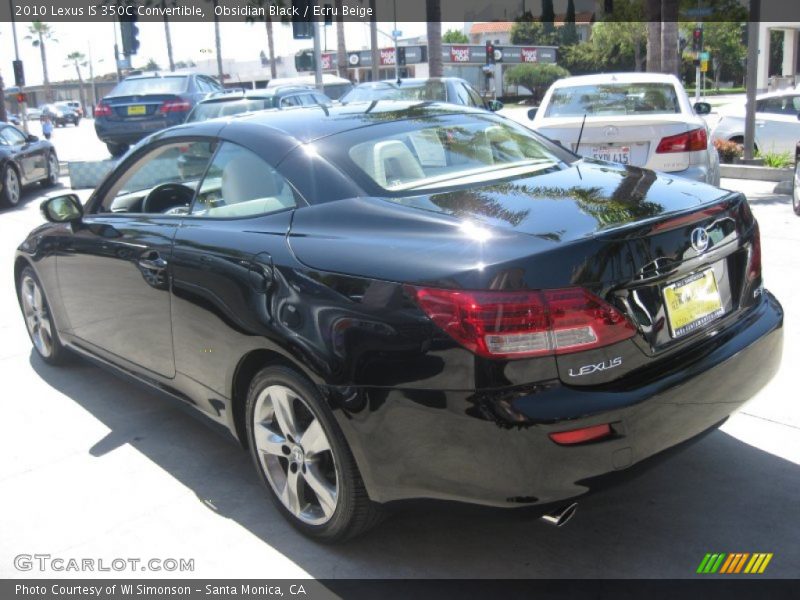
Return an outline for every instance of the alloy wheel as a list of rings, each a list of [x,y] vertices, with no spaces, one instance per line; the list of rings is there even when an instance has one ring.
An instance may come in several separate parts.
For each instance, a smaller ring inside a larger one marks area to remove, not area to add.
[[[330,520],[336,509],[339,497],[339,474],[330,443],[321,423],[303,399],[291,389],[282,385],[272,385],[265,388],[257,397],[253,417],[253,435],[259,461],[272,489],[287,510],[302,522],[312,525],[321,525]]]
[[[40,286],[32,277],[26,275],[22,280],[20,287],[23,312],[27,328],[36,349],[45,359],[53,354],[53,342],[52,325]]]
[[[20,197],[20,184],[18,176],[14,168],[7,167],[5,176],[4,187],[6,191],[6,200],[13,206],[18,204]]]
[[[55,153],[51,152],[48,159],[48,178],[50,183],[54,185],[58,182],[59,174],[60,169],[59,164],[57,157]]]

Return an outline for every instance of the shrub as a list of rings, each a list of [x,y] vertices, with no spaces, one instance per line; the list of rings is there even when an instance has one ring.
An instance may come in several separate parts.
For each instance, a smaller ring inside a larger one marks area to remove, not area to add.
[[[519,85],[529,88],[533,93],[536,99],[540,100],[547,88],[554,82],[559,79],[570,75],[569,71],[555,64],[543,63],[538,64],[522,64],[516,65],[507,70],[505,74],[506,83],[513,85]]]
[[[758,157],[763,159],[764,166],[776,168],[786,168],[794,166],[794,157],[788,152],[766,152],[762,153],[758,152]]]
[[[718,139],[714,139],[713,143],[719,154],[721,162],[728,164],[733,162],[735,158],[740,158],[743,154],[743,146],[736,142]]]

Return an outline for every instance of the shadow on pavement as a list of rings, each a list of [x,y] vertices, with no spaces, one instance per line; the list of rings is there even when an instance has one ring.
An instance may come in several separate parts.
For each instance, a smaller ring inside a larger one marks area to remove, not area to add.
[[[583,578],[588,577],[691,577],[706,552],[774,552],[774,557],[763,577],[797,577],[800,560],[800,537],[797,530],[800,466],[754,448],[718,430],[626,483],[591,496],[581,503],[576,517],[565,527],[557,530],[522,512],[437,504],[403,508],[370,533],[343,546],[327,546],[308,541],[286,524],[267,497],[246,454],[233,440],[205,425],[205,419],[192,410],[121,379],[79,359],[69,368],[48,367],[32,352],[30,365],[47,383],[76,402],[111,430],[103,439],[86,440],[86,451],[100,459],[127,443],[192,490],[206,507],[241,525],[316,578],[395,577]]]

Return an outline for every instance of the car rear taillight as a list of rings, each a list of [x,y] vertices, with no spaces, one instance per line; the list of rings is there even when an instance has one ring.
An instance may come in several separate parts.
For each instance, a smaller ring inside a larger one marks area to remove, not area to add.
[[[535,291],[468,291],[406,286],[406,290],[425,313],[443,330],[462,345],[478,355],[493,358],[513,358],[570,353],[609,345],[631,337],[635,334],[635,328],[617,309],[582,288],[571,288]]]
[[[609,424],[603,424],[567,431],[550,433],[549,436],[555,443],[562,445],[572,445],[595,441],[612,436],[612,430]]]
[[[668,153],[706,150],[707,146],[707,134],[705,128],[699,128],[687,132],[662,138],[657,147],[656,153]]]
[[[159,109],[160,113],[188,112],[191,108],[191,105],[188,101],[179,99],[177,100],[168,100],[163,102]]]
[[[112,115],[112,110],[110,106],[100,101],[95,108],[94,113],[94,117],[104,117]]]

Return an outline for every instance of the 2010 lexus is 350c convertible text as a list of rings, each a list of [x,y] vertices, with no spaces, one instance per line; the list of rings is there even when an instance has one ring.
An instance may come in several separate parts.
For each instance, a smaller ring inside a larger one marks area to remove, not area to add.
[[[564,505],[600,480],[716,426],[762,388],[778,368],[782,346],[782,306],[762,285],[759,228],[742,194],[645,170],[579,158],[510,120],[479,110],[440,104],[383,102],[259,113],[181,126],[156,133],[129,153],[83,205],[71,194],[51,197],[42,206],[47,223],[34,230],[18,249],[14,273],[20,304],[36,352],[48,363],[60,363],[68,348],[181,399],[228,428],[248,450],[278,509],[300,530],[321,540],[347,539],[377,522],[387,503],[409,499],[444,499],[504,507]]]

